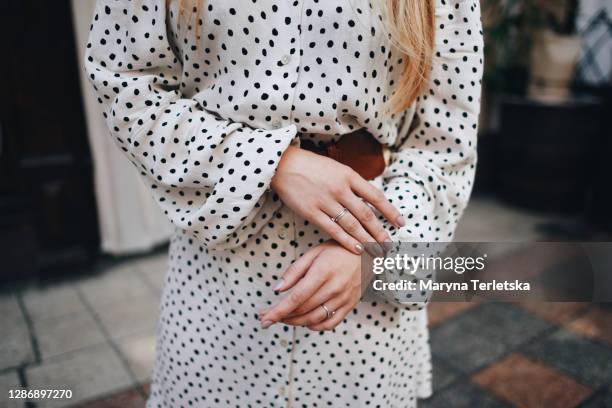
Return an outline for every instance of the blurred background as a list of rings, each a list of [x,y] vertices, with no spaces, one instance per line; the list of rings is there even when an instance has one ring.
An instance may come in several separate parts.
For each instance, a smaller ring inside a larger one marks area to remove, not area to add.
[[[112,143],[80,64],[95,0],[3,0],[0,4],[4,59],[0,69],[4,82],[0,113],[0,300],[0,407],[80,406],[107,407],[143,407],[153,358],[157,309],[166,266],[167,242],[172,230],[129,163]],[[473,199],[457,231],[457,241],[612,241],[612,127],[605,121],[612,113],[612,1],[603,0],[481,0],[486,40],[486,65],[479,142],[479,163]],[[421,403],[425,407],[612,407],[612,307],[608,304],[578,303],[451,303],[432,303],[429,310],[434,363],[435,396]],[[72,389],[73,399],[64,401],[9,401],[8,389]]]

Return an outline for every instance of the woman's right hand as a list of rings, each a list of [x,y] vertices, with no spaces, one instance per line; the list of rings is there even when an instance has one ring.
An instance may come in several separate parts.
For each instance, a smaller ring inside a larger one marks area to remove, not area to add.
[[[383,193],[364,179],[349,167],[329,158],[291,145],[284,153],[271,183],[271,187],[286,205],[303,218],[317,225],[333,239],[351,252],[358,254],[363,253],[364,243],[375,242],[381,243],[380,253],[374,255],[382,256],[383,248],[391,241],[389,235],[366,202],[370,204],[379,211],[397,228],[406,224],[399,211],[388,201]],[[331,219],[342,213],[344,207],[348,210],[335,222]]]

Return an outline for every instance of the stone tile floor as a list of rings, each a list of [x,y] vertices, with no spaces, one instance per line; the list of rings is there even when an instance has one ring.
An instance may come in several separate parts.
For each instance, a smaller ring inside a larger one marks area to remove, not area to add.
[[[18,289],[0,296],[0,325],[3,334],[0,338],[0,407],[37,407],[77,405],[83,403],[89,407],[91,401],[111,396],[121,390],[130,390],[119,397],[109,397],[107,402],[97,402],[98,406],[112,406],[123,407],[143,405],[153,358],[158,304],[166,268],[166,255],[163,249],[154,254],[135,258],[105,261],[84,276],[62,278],[57,281],[22,285]],[[8,389],[21,388],[52,388],[73,390],[73,399],[53,403],[40,400],[29,402],[7,400]]]
[[[144,406],[154,353],[155,331],[158,303],[166,267],[166,257],[163,249],[151,255],[114,260],[103,259],[94,269],[78,276],[60,278],[50,282],[28,282],[0,293],[0,407],[44,407],[65,406],[123,408]],[[434,397],[421,402],[422,407],[612,407],[612,306],[576,303],[436,303],[430,304],[429,310],[434,368]],[[524,241],[541,239],[549,228],[560,220],[518,211],[488,199],[474,199],[457,232],[458,241]],[[20,401],[8,399],[8,389],[70,389],[74,393],[72,399],[59,401]],[[579,235],[567,239],[583,239]]]

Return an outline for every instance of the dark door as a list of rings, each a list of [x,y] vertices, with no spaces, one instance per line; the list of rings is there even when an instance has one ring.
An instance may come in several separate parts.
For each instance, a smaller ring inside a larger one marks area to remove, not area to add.
[[[97,222],[92,182],[92,166],[89,152],[80,92],[78,68],[69,1],[21,0],[3,0],[0,5],[0,25],[3,53],[0,71],[3,80],[0,119],[2,135],[0,158],[0,251],[3,259],[0,268],[0,281],[16,277],[23,277],[36,272],[45,274],[54,269],[64,270],[81,265],[91,259],[98,246]]]

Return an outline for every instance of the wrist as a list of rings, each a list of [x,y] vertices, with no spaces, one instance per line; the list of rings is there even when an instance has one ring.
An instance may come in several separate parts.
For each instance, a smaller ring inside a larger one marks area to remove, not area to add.
[[[287,147],[283,153],[280,159],[274,175],[271,180],[270,189],[277,192],[278,186],[278,182],[286,168],[288,163],[291,159],[300,149],[297,145],[292,144]]]

